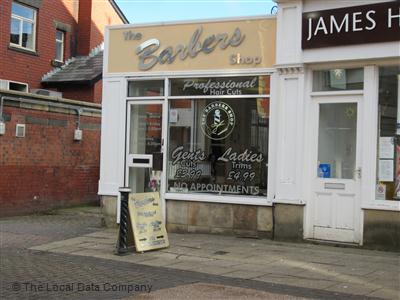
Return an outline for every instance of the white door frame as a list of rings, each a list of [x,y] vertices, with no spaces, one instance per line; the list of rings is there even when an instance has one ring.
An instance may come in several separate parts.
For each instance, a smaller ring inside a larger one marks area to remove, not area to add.
[[[166,101],[162,99],[158,100],[151,99],[147,100],[126,100],[126,107],[125,142],[124,170],[124,182],[125,186],[129,186],[129,165],[127,161],[129,156],[130,156],[129,151],[130,128],[131,116],[131,109],[132,105],[149,105],[156,104],[162,106],[162,123],[160,124],[161,128],[161,151],[163,154],[163,168],[161,176],[160,190],[159,192],[160,196],[160,200],[164,223],[166,220],[166,205],[165,201],[164,192],[166,176],[165,177],[166,166],[165,161],[167,157],[165,149],[166,131],[165,123],[167,120],[166,110],[167,108]],[[140,154],[136,156],[140,158]],[[136,167],[140,167],[139,165]]]
[[[357,134],[356,167],[363,170],[362,147],[362,142],[363,134],[362,130],[363,124],[363,90],[358,91],[328,92],[320,92],[312,93],[307,106],[306,107],[307,111],[305,141],[305,178],[303,182],[305,183],[305,196],[307,200],[307,204],[305,208],[304,223],[304,239],[313,239],[314,216],[313,213],[315,208],[314,197],[314,181],[317,175],[318,136],[319,116],[319,104],[324,103],[357,103]],[[361,207],[362,201],[361,196],[362,174],[360,179],[356,179],[356,193],[357,193],[355,206],[354,239],[354,243],[362,244],[363,224],[363,213]]]

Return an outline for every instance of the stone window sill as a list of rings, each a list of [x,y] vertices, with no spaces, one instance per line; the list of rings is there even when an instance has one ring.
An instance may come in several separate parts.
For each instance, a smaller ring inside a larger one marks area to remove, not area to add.
[[[10,50],[26,54],[35,56],[39,56],[39,54],[35,51],[22,48],[13,46],[11,45],[9,45],[8,48]]]

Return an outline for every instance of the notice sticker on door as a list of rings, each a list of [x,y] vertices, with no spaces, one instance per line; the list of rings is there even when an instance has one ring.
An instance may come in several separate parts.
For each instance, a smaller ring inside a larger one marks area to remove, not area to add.
[[[378,175],[379,181],[388,182],[393,182],[394,180],[394,164],[393,160],[389,160],[381,159],[380,158],[378,166],[379,170]]]
[[[376,189],[376,199],[379,200],[385,200],[386,194],[386,185],[381,183],[379,184],[377,184]]]
[[[318,173],[318,177],[323,178],[331,178],[331,166],[330,164],[326,164],[320,163],[319,166]]]
[[[394,157],[394,141],[393,137],[380,137],[379,140],[379,158],[382,159],[393,159]]]

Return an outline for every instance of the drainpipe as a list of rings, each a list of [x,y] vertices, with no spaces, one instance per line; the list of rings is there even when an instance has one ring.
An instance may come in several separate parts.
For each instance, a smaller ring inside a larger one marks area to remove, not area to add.
[[[0,122],[3,122],[4,121],[3,116],[3,110],[4,100],[5,96],[1,96],[0,101]]]
[[[77,109],[78,120],[77,121],[77,128],[79,131],[80,127],[80,123],[81,113],[83,113],[83,109],[82,108],[78,108],[80,109]]]
[[[3,110],[4,96],[1,96],[0,103],[0,135],[4,135],[5,133],[6,128],[5,123],[3,117]]]
[[[275,204],[274,199],[275,201],[275,194],[273,198],[272,209],[272,234],[271,239],[274,240],[275,240]]]

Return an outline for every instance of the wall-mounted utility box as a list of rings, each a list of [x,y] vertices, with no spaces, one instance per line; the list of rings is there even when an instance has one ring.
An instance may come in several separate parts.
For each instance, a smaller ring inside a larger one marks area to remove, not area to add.
[[[83,130],[77,129],[75,129],[74,134],[74,140],[77,141],[81,141],[82,139],[82,134],[83,136],[82,131]]]
[[[16,137],[24,138],[26,133],[26,129],[25,124],[16,124]]]
[[[6,126],[4,122],[0,121],[0,135],[4,135],[5,133]]]

